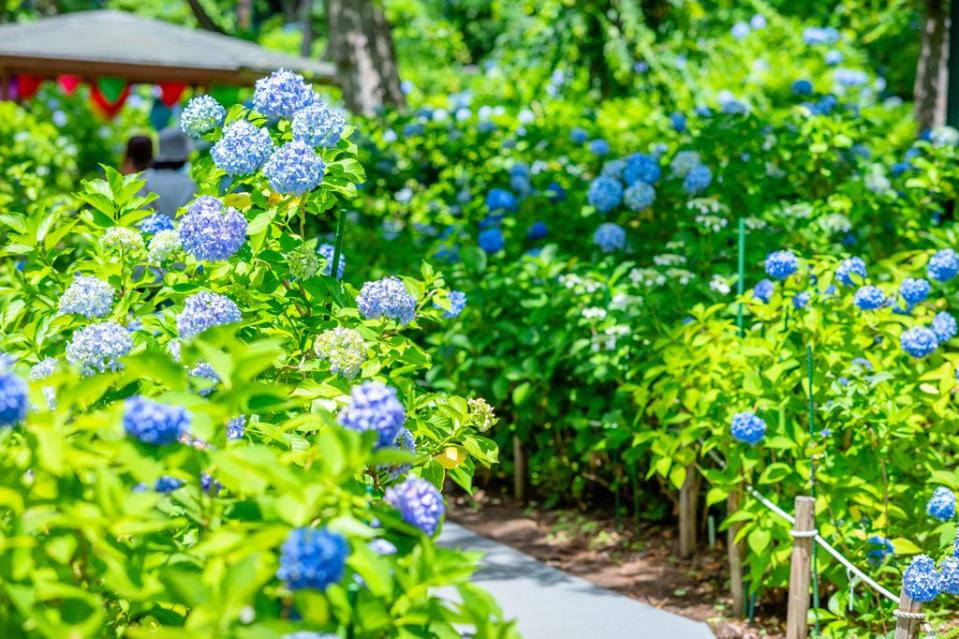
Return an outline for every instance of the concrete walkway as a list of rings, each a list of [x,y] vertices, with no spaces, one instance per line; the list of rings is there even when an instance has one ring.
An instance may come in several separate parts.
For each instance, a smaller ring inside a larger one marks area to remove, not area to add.
[[[714,639],[706,624],[690,620],[647,605],[545,565],[534,558],[447,521],[439,539],[440,546],[487,553],[473,581],[495,597],[507,618],[518,620],[519,633],[526,639]]]

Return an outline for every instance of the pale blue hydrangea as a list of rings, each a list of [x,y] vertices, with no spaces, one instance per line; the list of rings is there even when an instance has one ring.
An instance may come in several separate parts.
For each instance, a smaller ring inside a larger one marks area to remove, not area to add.
[[[697,194],[708,188],[712,180],[712,172],[707,166],[700,164],[689,171],[684,180],[683,186],[685,191],[692,195]]]
[[[855,69],[843,68],[837,68],[834,72],[834,81],[839,85],[846,87],[862,86],[868,83],[868,75],[863,71]]]
[[[317,253],[323,257],[325,261],[324,265],[322,269],[322,273],[327,276],[331,276],[333,265],[333,261],[335,250],[334,244],[325,243],[318,246]],[[346,259],[342,252],[341,252],[337,266],[337,278],[338,280],[343,278],[346,266]]]
[[[271,187],[279,193],[301,195],[313,190],[322,182],[326,170],[326,166],[322,159],[312,147],[303,142],[295,140],[277,149],[263,167],[263,173],[267,178]]]
[[[90,276],[76,275],[73,281],[60,298],[58,308],[59,314],[71,314],[80,315],[89,319],[107,316],[112,309],[115,290],[111,285],[95,277]]]
[[[956,276],[959,271],[959,255],[952,249],[942,249],[935,253],[930,259],[928,265],[928,274],[931,279],[941,282],[947,281]]]
[[[269,133],[266,129],[260,128],[245,120],[237,120],[228,125],[225,129],[223,135],[214,145],[211,150],[211,157],[218,168],[233,176],[242,176],[251,174],[261,167],[267,160],[273,151],[273,143]]]
[[[317,356],[329,363],[331,371],[342,375],[348,379],[354,378],[359,372],[367,357],[367,344],[356,330],[343,327],[337,327],[326,331],[317,336],[314,345],[314,351]]]
[[[411,477],[399,484],[387,489],[384,498],[386,502],[396,508],[405,522],[419,529],[428,536],[432,537],[436,530],[445,512],[442,496],[439,492],[429,481],[416,477]]]
[[[449,293],[450,310],[442,309],[434,300],[433,307],[442,310],[444,319],[451,319],[460,315],[464,309],[467,301],[466,294],[463,292],[454,290]]]
[[[134,347],[128,330],[114,322],[104,322],[89,325],[75,331],[66,348],[66,358],[69,363],[80,366],[83,373],[87,375],[108,370],[116,370],[120,369],[119,358],[127,354]]]
[[[583,144],[587,141],[588,137],[588,133],[586,130],[579,127],[574,127],[570,133],[570,138],[574,143],[579,145]]]
[[[241,415],[230,419],[227,424],[226,429],[226,435],[228,440],[238,440],[244,437],[246,425],[246,417]]]
[[[607,141],[600,139],[595,139],[589,142],[589,149],[594,155],[601,156],[607,155],[610,151],[610,146]]]
[[[150,241],[148,249],[148,259],[150,263],[159,265],[164,263],[172,257],[181,247],[179,233],[175,230],[164,230],[155,234]]]
[[[733,437],[740,441],[751,445],[755,445],[764,438],[767,427],[765,422],[753,412],[747,411],[738,413],[732,418],[730,431]]]
[[[398,277],[388,276],[379,280],[365,283],[356,299],[359,310],[366,319],[378,319],[382,317],[393,319],[404,325],[413,321],[416,311],[416,298],[410,295],[402,281]]]
[[[295,113],[291,122],[292,138],[314,147],[333,148],[338,144],[341,135],[346,125],[346,119],[343,113],[322,101],[319,101]]]
[[[740,40],[744,38],[749,34],[751,30],[749,24],[742,22],[736,22],[731,29],[731,34],[735,39]]]
[[[486,229],[480,232],[477,238],[477,242],[482,249],[487,253],[497,253],[505,247],[505,241],[502,232],[499,228],[494,227]]]
[[[29,410],[28,385],[11,369],[12,360],[4,358],[0,363],[0,427],[11,427],[25,419]]]
[[[952,556],[948,556],[940,561],[938,569],[939,575],[939,590],[943,593],[955,595],[959,595],[959,558]]]
[[[368,381],[351,388],[350,403],[341,410],[337,418],[340,425],[348,429],[363,433],[369,431],[375,432],[377,436],[375,448],[391,446],[403,427],[406,419],[405,410],[394,389],[378,381]]]
[[[932,559],[925,555],[917,555],[903,573],[903,589],[908,596],[918,602],[927,603],[932,601],[939,595],[939,575]]]
[[[636,153],[626,158],[624,168],[622,174],[623,179],[627,185],[632,185],[639,181],[652,185],[656,183],[660,178],[661,174],[661,169],[658,160],[654,157],[640,153]]]
[[[956,496],[954,492],[945,486],[939,486],[934,490],[933,495],[927,503],[927,513],[933,517],[941,521],[949,521],[955,518],[956,510]]]
[[[854,300],[855,304],[862,310],[869,311],[876,310],[883,307],[886,302],[886,298],[883,292],[875,286],[867,285],[858,289],[855,295]]]
[[[297,112],[314,103],[316,97],[310,85],[306,84],[302,76],[286,69],[279,69],[267,77],[257,80],[254,91],[253,103],[256,110],[266,116],[290,118]]]
[[[48,357],[35,364],[31,369],[29,375],[29,379],[33,381],[37,381],[49,378],[51,376],[55,373],[58,366],[58,360],[52,357]]]
[[[191,419],[190,413],[183,407],[162,404],[138,395],[127,399],[124,404],[123,426],[127,433],[145,443],[157,446],[171,444],[178,441],[182,435],[186,434],[189,430]]]
[[[775,283],[768,279],[762,279],[754,287],[753,292],[753,296],[765,304],[769,303],[775,291]]]
[[[786,279],[797,272],[799,266],[797,257],[791,250],[780,250],[771,253],[766,256],[764,265],[766,273],[772,278],[778,280]]]
[[[228,297],[207,291],[202,291],[185,299],[183,311],[176,318],[179,336],[183,339],[189,339],[215,326],[241,322],[242,318],[242,313],[235,303]]]
[[[502,210],[503,211],[513,212],[517,210],[517,200],[514,194],[508,190],[497,188],[493,188],[487,194],[485,201],[486,206],[491,213]]]
[[[138,253],[144,249],[144,241],[142,236],[137,232],[128,228],[119,226],[109,227],[102,237],[101,242],[106,249],[115,253],[123,254],[129,256]]]
[[[792,301],[794,308],[799,309],[805,308],[808,304],[811,299],[811,292],[807,291],[803,291],[798,293],[793,297]]]
[[[199,139],[203,134],[213,130],[222,123],[226,115],[226,110],[219,102],[209,95],[200,95],[189,100],[180,117],[180,129],[192,138]]]
[[[651,207],[655,200],[656,192],[654,187],[642,181],[636,181],[633,185],[627,188],[624,193],[623,199],[627,207],[633,211],[641,211]]]
[[[402,428],[393,441],[392,447],[404,451],[415,454],[417,450],[415,438],[410,430],[406,428]],[[409,473],[412,468],[412,464],[406,463],[404,464],[382,465],[377,468],[387,473],[391,481],[395,481]]]
[[[220,384],[221,380],[213,367],[209,363],[203,362],[196,365],[189,373],[191,378],[199,381],[195,384],[198,388],[198,394],[204,397],[209,396],[216,388]]]
[[[621,203],[623,195],[623,187],[619,181],[610,177],[601,176],[594,179],[590,184],[587,196],[589,203],[595,207],[600,212],[605,213],[617,207]]]
[[[867,277],[867,271],[865,263],[861,258],[857,257],[843,259],[836,271],[836,278],[843,286],[853,286],[858,284]],[[858,279],[853,279],[854,275]]]
[[[198,260],[219,261],[230,259],[246,242],[247,221],[239,211],[232,207],[225,207],[221,201],[211,196],[202,196],[191,204],[186,214],[182,219],[179,230],[179,239],[184,249]]]
[[[935,316],[932,322],[931,328],[940,344],[946,342],[954,337],[957,333],[957,321],[950,313],[943,311]]]
[[[803,30],[802,37],[805,43],[809,45],[832,44],[838,42],[840,33],[834,27],[808,27]]]
[[[911,307],[927,299],[931,289],[930,283],[926,279],[920,278],[906,278],[900,286],[899,294],[907,304]]]
[[[139,228],[142,234],[152,235],[164,230],[172,230],[175,226],[172,218],[161,213],[156,213],[140,221]]]
[[[922,327],[916,327],[902,333],[900,339],[902,349],[908,354],[916,358],[923,358],[933,353],[938,347],[938,340],[935,334],[932,330]]]
[[[597,228],[594,234],[593,241],[604,253],[611,253],[625,248],[626,242],[626,233],[620,226],[614,223],[604,223]]]
[[[688,150],[678,152],[674,157],[670,165],[672,174],[677,177],[684,178],[696,167],[701,165],[701,158],[698,152]]]
[[[346,558],[349,554],[349,545],[344,537],[326,529],[298,528],[290,531],[281,549],[280,564],[276,577],[285,582],[290,590],[312,589],[323,590],[342,579],[345,569]]]
[[[625,160],[621,159],[615,159],[604,162],[600,172],[600,176],[621,180],[623,172],[625,168]]]

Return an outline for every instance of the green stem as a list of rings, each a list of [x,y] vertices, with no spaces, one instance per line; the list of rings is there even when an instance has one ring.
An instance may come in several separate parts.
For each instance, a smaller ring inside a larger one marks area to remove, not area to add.
[[[745,288],[744,276],[745,272],[745,219],[740,217],[738,227],[738,269],[737,292],[739,300],[737,311],[737,325],[739,337],[744,337],[744,321],[742,297],[743,297]]]
[[[334,247],[334,251],[330,274],[333,278],[338,279],[340,257],[342,252],[343,238],[345,231],[345,222],[346,216],[344,212],[340,210],[338,218]]]

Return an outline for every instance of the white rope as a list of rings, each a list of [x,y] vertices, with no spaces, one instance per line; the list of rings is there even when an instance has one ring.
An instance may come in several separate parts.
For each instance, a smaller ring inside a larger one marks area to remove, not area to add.
[[[923,621],[926,619],[926,615],[921,612],[914,612],[904,611],[900,609],[896,609],[893,613],[895,617],[912,620]]]
[[[813,529],[814,530],[807,530],[803,531],[797,530],[790,530],[789,533],[793,538],[814,538],[819,535],[817,530]]]

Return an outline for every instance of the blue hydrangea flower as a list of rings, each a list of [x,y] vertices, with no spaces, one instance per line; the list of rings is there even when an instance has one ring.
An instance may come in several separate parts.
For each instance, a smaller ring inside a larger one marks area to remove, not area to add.
[[[689,150],[677,152],[670,165],[673,175],[683,178],[687,176],[690,171],[701,164],[701,158],[698,152]]]
[[[626,233],[619,225],[612,223],[604,223],[597,228],[594,234],[593,241],[604,253],[608,253],[624,249],[626,244]]]
[[[887,556],[894,556],[894,547],[890,541],[884,537],[878,535],[874,535],[869,537],[867,541],[869,548],[867,554],[870,564],[875,565],[881,564]]]
[[[636,153],[626,158],[622,175],[623,179],[627,185],[634,185],[638,180],[653,186],[660,178],[661,174],[661,169],[658,160],[651,156],[639,153]]]
[[[731,29],[731,34],[735,39],[740,40],[746,37],[750,32],[750,27],[748,23],[742,22],[736,22]]]
[[[198,394],[204,397],[209,396],[216,388],[216,386],[220,384],[221,380],[213,367],[209,363],[203,362],[194,367],[190,372],[190,377],[195,379],[204,380],[199,383],[200,388]]]
[[[81,315],[89,319],[108,315],[112,308],[115,291],[111,285],[95,277],[77,275],[73,281],[60,298],[58,308],[59,314],[70,314]]]
[[[385,494],[384,500],[399,511],[404,521],[418,528],[430,537],[434,534],[445,511],[441,494],[429,481],[416,477],[410,477],[401,483],[388,489]]]
[[[222,123],[226,115],[226,110],[222,105],[209,95],[200,95],[189,100],[180,117],[180,129],[192,138],[199,139],[203,134],[213,130]]]
[[[26,383],[10,369],[10,361],[0,361],[0,427],[11,427],[22,421],[27,415],[29,408],[28,388]]]
[[[955,595],[959,595],[959,558],[952,556],[948,556],[940,561],[938,569],[939,573],[939,590],[943,593]]]
[[[642,181],[638,181],[625,190],[623,198],[626,205],[631,211],[641,211],[647,209],[654,203],[656,195],[655,188]]]
[[[156,213],[140,221],[139,228],[142,234],[151,235],[166,230],[173,230],[175,226],[173,219],[161,213]]]
[[[178,441],[180,437],[188,432],[191,421],[191,414],[183,407],[160,404],[142,396],[137,395],[127,399],[124,404],[123,426],[127,433],[145,443],[157,446],[171,444]]]
[[[254,91],[253,103],[257,111],[269,117],[281,117],[290,118],[295,113],[314,103],[316,97],[311,88],[304,80],[302,76],[285,69],[279,69],[267,77],[257,80]]]
[[[674,131],[681,133],[685,132],[687,128],[687,124],[685,115],[681,113],[675,112],[670,115],[670,123]]]
[[[932,330],[935,334],[937,339],[940,344],[952,339],[957,333],[957,321],[950,313],[943,311],[935,316],[932,322]]]
[[[932,516],[942,521],[950,521],[955,517],[956,511],[956,495],[948,488],[944,486],[938,486],[927,504],[927,513]]]
[[[912,561],[903,574],[903,589],[909,597],[918,602],[927,603],[933,601],[939,593],[939,576],[932,558],[925,555],[918,555]]]
[[[87,375],[108,370],[118,370],[120,366],[118,359],[129,352],[134,347],[128,330],[114,322],[103,322],[89,325],[75,331],[66,348],[66,358],[69,363],[80,366],[83,373]]]
[[[527,239],[535,241],[546,237],[548,233],[548,227],[546,223],[542,221],[535,221],[529,228],[527,234]]]
[[[753,296],[761,301],[765,304],[769,303],[775,290],[775,285],[770,279],[763,279],[754,286],[753,292]]]
[[[813,85],[809,80],[805,79],[801,79],[796,81],[792,85],[792,92],[796,95],[810,95],[813,91]]]
[[[267,178],[271,187],[279,193],[301,195],[313,190],[322,182],[326,169],[326,165],[317,153],[314,148],[303,142],[294,140],[276,150],[263,167],[263,173]]]
[[[740,441],[751,445],[755,445],[764,438],[767,427],[765,422],[753,412],[747,411],[735,414],[731,422],[731,433],[734,438]]]
[[[179,488],[183,485],[183,481],[177,478],[169,476],[161,476],[156,481],[154,485],[154,491],[161,493],[170,493]]]
[[[477,238],[478,245],[487,253],[497,253],[505,247],[505,241],[500,228],[493,228],[488,228],[480,232]]]
[[[595,139],[589,142],[589,149],[592,154],[599,156],[606,156],[610,151],[610,146],[607,141],[600,139]]]
[[[376,448],[391,446],[405,423],[405,410],[394,389],[377,381],[367,381],[352,388],[350,403],[339,412],[338,421],[345,428],[359,432],[374,431],[377,435]]]
[[[45,379],[53,375],[58,365],[58,361],[54,358],[49,357],[42,360],[32,367],[29,374],[29,379],[33,381],[37,381]]]
[[[570,135],[570,139],[576,144],[582,144],[586,142],[588,138],[588,132],[580,127],[576,127],[571,130]]]
[[[865,280],[867,276],[867,272],[865,263],[860,257],[852,257],[843,260],[838,267],[836,271],[836,278],[843,286],[851,286],[858,285],[861,280]],[[857,276],[857,280],[853,280],[853,275]]]
[[[343,113],[322,101],[318,101],[313,104],[296,112],[291,121],[292,138],[314,147],[334,148],[338,143],[346,124],[346,119]]]
[[[605,213],[617,207],[621,203],[623,195],[623,188],[619,181],[610,177],[601,176],[594,179],[590,184],[587,196],[589,203],[602,213]]]
[[[398,277],[388,276],[378,280],[365,283],[356,299],[359,310],[366,319],[378,319],[382,317],[391,318],[404,325],[414,320],[416,309],[416,298],[410,295],[402,281]]]
[[[202,196],[191,204],[186,214],[182,219],[179,230],[179,238],[183,248],[198,260],[219,261],[230,259],[246,242],[247,221],[239,211],[232,207],[225,207],[221,201],[211,196]]]
[[[517,209],[517,201],[515,195],[511,192],[507,190],[498,188],[494,188],[488,192],[485,201],[486,205],[490,213],[502,210],[504,211],[513,212]]]
[[[314,343],[314,351],[319,358],[329,363],[331,371],[342,375],[348,379],[355,377],[360,371],[367,358],[367,345],[360,334],[355,330],[343,327],[336,327],[319,334]]]
[[[830,66],[834,66],[842,62],[843,58],[843,54],[839,51],[834,49],[831,49],[825,53],[824,58],[825,63]]]
[[[558,182],[552,182],[547,186],[546,193],[547,197],[553,202],[561,202],[565,200],[566,196],[566,191]]]
[[[927,279],[920,278],[907,278],[902,283],[900,287],[899,294],[910,307],[920,303],[927,298],[931,290],[931,286]]]
[[[346,559],[349,554],[349,547],[345,538],[326,529],[298,528],[290,531],[281,549],[280,566],[277,572],[277,577],[285,582],[289,589],[296,590],[308,588],[322,590],[342,579],[344,572]]]
[[[838,42],[840,34],[834,27],[808,27],[803,30],[802,34],[802,38],[805,43],[809,45],[832,44]]]
[[[451,319],[459,316],[464,309],[467,301],[466,294],[460,291],[451,291],[449,295],[449,299],[451,307],[450,310],[443,309],[443,317],[447,319]],[[432,305],[436,308],[441,308],[435,301]]]
[[[211,156],[216,166],[232,176],[242,176],[251,174],[261,167],[268,159],[273,150],[273,143],[268,131],[258,127],[245,120],[237,120],[228,125],[225,129],[223,135],[214,145],[211,150]]]
[[[325,263],[322,269],[322,273],[327,276],[331,276],[333,266],[332,266],[335,249],[334,245],[327,243],[323,243],[317,249],[317,253],[325,259]],[[337,267],[337,275],[336,279],[342,279],[346,268],[346,260],[341,250]]]
[[[765,260],[765,271],[772,279],[782,280],[787,278],[797,272],[799,266],[797,257],[792,251],[786,250],[780,250],[768,254]]]
[[[938,347],[938,340],[935,334],[932,330],[921,327],[916,327],[902,333],[900,339],[902,349],[908,354],[916,358],[923,358],[933,353]]]
[[[417,449],[415,439],[411,431],[406,428],[402,428],[394,440],[392,446],[394,448],[416,454]],[[412,464],[396,464],[392,465],[382,465],[377,468],[387,473],[392,482],[408,474],[412,468]]]
[[[397,553],[397,549],[395,545],[387,540],[382,538],[376,538],[369,542],[368,547],[378,554],[385,556],[394,555]]]
[[[942,249],[933,255],[928,262],[928,274],[931,279],[941,282],[950,280],[959,273],[959,255],[952,249]]]
[[[794,296],[792,301],[794,308],[799,309],[805,308],[808,304],[811,298],[811,293],[808,291],[804,291],[798,293]]]
[[[886,298],[883,292],[875,286],[867,285],[858,289],[855,295],[854,300],[855,304],[862,310],[869,311],[876,310],[882,307],[886,302]]]
[[[684,180],[683,188],[690,195],[698,194],[708,188],[712,180],[712,172],[707,166],[700,164],[688,172]]]
[[[604,177],[620,180],[626,165],[625,160],[619,159],[614,159],[604,162],[604,163],[601,169],[600,175]]]
[[[189,339],[212,327],[227,324],[240,322],[242,318],[242,313],[234,302],[228,297],[207,291],[202,291],[185,299],[183,311],[177,316],[177,327],[179,335],[182,339]]]
[[[226,431],[227,440],[238,440],[244,437],[246,425],[246,417],[242,415],[231,419],[227,422]]]

